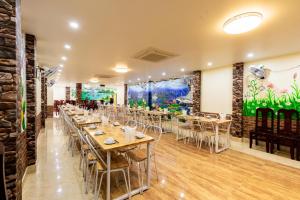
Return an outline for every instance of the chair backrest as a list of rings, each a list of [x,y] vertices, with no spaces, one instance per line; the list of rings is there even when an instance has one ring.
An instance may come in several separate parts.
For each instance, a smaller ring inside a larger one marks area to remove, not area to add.
[[[256,109],[256,113],[255,130],[258,131],[267,131],[273,133],[274,131],[274,113],[273,109],[269,108],[258,108]]]
[[[293,109],[289,110],[285,109],[280,109],[279,111],[278,109],[277,122],[277,134],[282,135],[298,135],[300,130],[299,123],[299,113],[298,111]],[[294,123],[294,127],[293,125]]]
[[[145,134],[149,135],[154,138],[154,141],[153,145],[154,143],[153,147],[157,146],[161,138],[162,134],[162,128],[158,126],[148,125],[150,126],[147,126],[145,130]]]
[[[132,127],[136,127],[137,125],[137,121],[135,120],[129,120],[126,124],[126,126]]]
[[[102,166],[106,168],[107,166],[105,160],[106,159],[104,155],[103,156],[102,152],[97,150],[98,149],[96,144],[93,139],[89,134],[86,134],[86,138],[87,144],[88,144],[92,154],[102,165]]]
[[[145,128],[146,128],[145,124],[141,122],[137,122],[136,125],[136,131],[143,132],[144,133],[145,132]]]

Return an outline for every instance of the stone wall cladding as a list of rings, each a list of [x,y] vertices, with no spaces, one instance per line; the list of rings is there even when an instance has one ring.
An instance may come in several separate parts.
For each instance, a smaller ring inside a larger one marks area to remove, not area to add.
[[[35,64],[35,53],[36,39],[34,35],[27,34],[25,35],[26,47],[26,60],[27,58],[26,67],[26,74],[27,108],[27,127],[26,131],[27,135],[27,152],[28,164],[30,165],[34,165],[36,161],[36,106],[36,96],[35,98],[36,90],[35,79],[36,75]]]
[[[199,115],[201,111],[201,71],[195,71],[193,72],[192,81],[192,86],[193,104],[193,112],[195,115]]]
[[[243,111],[243,85],[244,67],[244,63],[235,63],[233,66],[233,89],[232,108],[232,128],[231,132],[233,136],[242,137],[243,131],[243,115],[242,117]]]
[[[66,100],[70,100],[70,87],[66,87],[65,90],[66,93],[65,98]]]
[[[80,104],[82,101],[81,97],[82,91],[82,83],[76,83],[76,100],[77,104]]]
[[[45,70],[43,69],[41,69],[41,121],[42,127],[45,127],[45,122],[46,116],[45,111],[46,111],[45,107],[46,103],[45,100],[46,102],[45,95],[46,95],[45,86],[46,82],[44,81],[46,80],[44,74],[45,74]]]
[[[5,149],[5,167],[6,183],[9,200],[22,198],[22,183],[21,181],[27,165],[26,140],[26,133],[20,133],[21,130],[20,125],[20,120],[21,96],[19,90],[21,66],[23,54],[25,53],[23,47],[21,49],[23,40],[21,30],[20,5],[20,0],[1,0],[0,3],[0,142],[3,142]]]
[[[127,106],[128,102],[128,84],[124,84],[124,105]]]
[[[47,117],[52,118],[53,116],[54,106],[50,105],[48,105],[47,108]]]

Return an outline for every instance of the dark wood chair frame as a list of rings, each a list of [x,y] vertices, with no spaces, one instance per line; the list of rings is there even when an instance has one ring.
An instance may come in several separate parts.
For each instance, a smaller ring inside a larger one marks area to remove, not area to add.
[[[290,149],[291,160],[295,158],[295,157],[294,153],[296,148],[296,158],[298,161],[299,159],[300,155],[300,122],[299,113],[298,111],[293,109],[289,110],[285,109],[280,109],[279,111],[278,109],[277,120],[277,132],[275,136],[271,138],[271,153],[274,153],[274,145],[276,142],[277,146],[278,151],[280,149],[280,145],[288,146]],[[296,120],[296,129],[293,129],[293,128],[292,124],[293,120]],[[281,122],[283,121],[283,127],[281,123]],[[295,118],[293,119],[293,117],[297,117]],[[283,116],[283,118],[280,117]]]
[[[251,131],[249,137],[250,141],[249,144],[251,149],[252,147],[253,139],[255,139],[255,144],[258,145],[258,141],[265,141],[266,143],[266,152],[269,152],[270,148],[269,146],[270,142],[270,138],[274,135],[274,111],[270,108],[258,108],[256,111],[256,117],[255,126],[255,130]],[[271,120],[271,124],[270,122],[271,127],[268,126],[270,119]],[[261,125],[258,124],[261,122]],[[260,119],[260,115],[261,113],[261,117]]]

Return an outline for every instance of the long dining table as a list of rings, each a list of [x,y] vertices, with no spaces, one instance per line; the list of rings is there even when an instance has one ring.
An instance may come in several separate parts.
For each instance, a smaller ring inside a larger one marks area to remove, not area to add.
[[[226,143],[221,149],[219,146],[219,129],[220,125],[233,122],[231,121],[233,120],[226,119],[210,118],[197,116],[191,115],[178,115],[177,117],[180,119],[184,119],[184,120],[192,122],[198,120],[202,122],[210,122],[214,124],[215,128],[215,152],[218,153],[223,151],[229,148],[230,146],[230,132],[228,129],[226,132]]]
[[[146,184],[141,187],[131,191],[131,196],[138,194],[142,191],[149,189],[151,180],[150,149],[151,142],[155,139],[152,137],[147,135],[146,134],[144,138],[138,139],[134,137],[127,137],[124,132],[121,128],[121,126],[114,126],[111,124],[107,125],[98,125],[96,128],[92,129],[89,127],[83,127],[84,131],[91,136],[96,143],[102,150],[106,152],[107,156],[106,165],[107,163],[107,175],[106,200],[110,200],[111,188],[111,153],[114,151],[131,146],[135,146],[143,144],[147,144],[147,179]],[[112,144],[105,144],[105,138],[111,137],[115,139],[116,143]],[[125,194],[114,199],[121,200],[129,198],[129,194]],[[99,129],[104,133],[101,135],[94,135]]]

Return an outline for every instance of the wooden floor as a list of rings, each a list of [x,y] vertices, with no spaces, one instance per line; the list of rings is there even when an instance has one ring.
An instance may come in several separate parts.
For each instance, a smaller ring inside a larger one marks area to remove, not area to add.
[[[215,200],[234,199],[238,200],[247,199],[262,199],[266,200],[273,199],[300,199],[300,170],[272,162],[264,160],[232,150],[228,150],[219,154],[210,154],[208,150],[204,149],[200,150],[196,149],[193,144],[184,144],[175,140],[174,134],[165,134],[162,138],[161,142],[156,150],[159,176],[159,181],[156,180],[154,170],[151,188],[142,195],[133,196],[133,199],[149,200],[150,199],[156,200],[181,199],[192,199]]]

